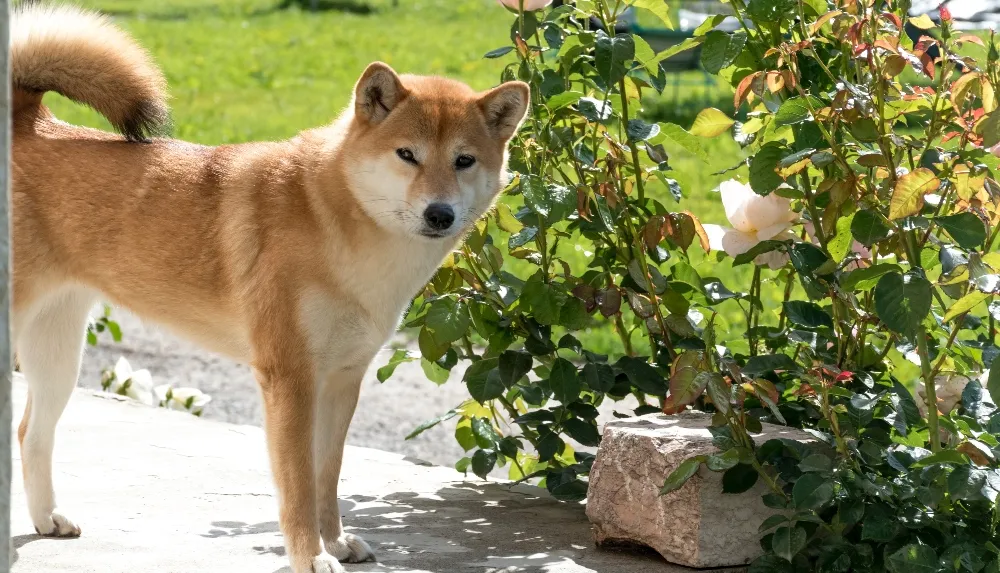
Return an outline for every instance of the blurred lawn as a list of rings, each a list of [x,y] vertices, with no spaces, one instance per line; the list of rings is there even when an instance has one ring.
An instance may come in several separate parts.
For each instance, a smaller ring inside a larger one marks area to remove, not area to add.
[[[170,86],[175,137],[207,145],[288,138],[301,130],[331,121],[348,102],[353,84],[368,63],[382,59],[401,72],[446,75],[461,79],[481,90],[497,84],[505,60],[486,60],[481,55],[507,43],[511,15],[491,0],[402,0],[394,7],[390,0],[319,0],[324,9],[315,13],[300,9],[295,0],[83,0],[78,3],[110,14],[148,48],[165,72]],[[731,175],[712,175],[736,164],[743,155],[736,144],[726,135],[705,142],[709,162],[671,148],[672,177],[681,184],[685,198],[682,204],[671,209],[693,211],[706,223],[725,223],[718,195],[710,191]],[[665,97],[646,101],[648,115],[689,127],[695,113],[706,103],[724,108],[732,91],[694,70],[672,78]],[[716,264],[714,255],[707,260],[696,247],[691,249],[694,264],[704,276],[718,276],[734,290],[748,290],[750,268],[732,269],[729,260]],[[91,111],[49,93],[46,100],[58,117],[68,122],[107,128],[106,122]],[[593,349],[618,355],[622,343],[603,323],[583,338]],[[723,305],[735,331],[744,328],[735,302]],[[654,182],[649,193],[667,198],[666,190]],[[573,257],[584,264],[582,251]]]

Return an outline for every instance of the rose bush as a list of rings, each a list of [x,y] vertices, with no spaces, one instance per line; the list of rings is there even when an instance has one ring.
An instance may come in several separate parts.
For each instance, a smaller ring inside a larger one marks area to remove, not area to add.
[[[761,480],[775,514],[761,529],[762,554],[751,571],[1000,571],[1000,468],[1000,358],[996,322],[1000,314],[1000,255],[994,250],[1000,229],[998,169],[1000,56],[994,37],[955,31],[948,11],[913,17],[907,0],[734,0],[726,4],[741,26],[733,33],[715,29],[727,16],[711,16],[683,43],[657,54],[639,36],[610,33],[626,7],[649,11],[669,25],[668,6],[658,1],[580,0],[545,11],[518,10],[508,45],[486,55],[506,59],[501,78],[527,80],[534,91],[530,115],[511,149],[512,180],[502,201],[415,301],[408,324],[419,329],[421,363],[430,378],[441,383],[461,361],[471,399],[415,431],[458,417],[456,438],[470,454],[456,465],[482,476],[508,462],[514,479],[537,479],[560,499],[582,499],[591,457],[578,447],[598,445],[597,410],[605,401],[629,399],[634,415],[697,408],[711,413],[718,455],[690,459],[663,483],[664,494],[679,488],[702,464],[723,474],[725,492],[744,492]],[[730,84],[740,122],[715,109],[703,110],[689,128],[640,118],[642,97],[666,85],[662,62],[674,53],[696,47],[703,67]],[[672,154],[706,158],[705,141],[730,137],[742,149],[718,195],[731,228],[704,225],[683,203],[705,205],[711,189],[682,189],[669,174]],[[794,425],[816,436],[815,444],[752,439],[763,422]],[[581,342],[592,329],[613,329],[621,345],[612,359]],[[417,359],[400,350],[379,374],[385,380],[399,362]]]

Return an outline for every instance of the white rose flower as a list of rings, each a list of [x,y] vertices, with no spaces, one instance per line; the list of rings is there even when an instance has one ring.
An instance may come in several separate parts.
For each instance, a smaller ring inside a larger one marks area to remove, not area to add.
[[[196,414],[200,414],[204,407],[211,401],[211,397],[205,394],[198,389],[194,388],[173,388],[168,384],[155,387],[154,392],[159,405],[174,410],[185,411],[189,411]]]
[[[152,389],[153,385],[150,372],[146,369],[134,370],[130,364],[124,357],[120,357],[112,370],[110,384],[107,389],[112,392],[134,399],[148,405],[154,405],[153,393]]]
[[[981,375],[975,374],[969,376],[952,373],[944,373],[935,377],[935,387],[939,413],[950,413],[961,401],[962,393],[969,382]],[[926,404],[926,393],[925,385],[922,381],[917,388],[917,405],[922,415],[927,416],[928,412]],[[988,376],[988,371],[984,376]]]
[[[794,235],[789,230],[798,216],[791,208],[790,200],[772,193],[767,196],[759,196],[749,186],[732,179],[720,184],[720,193],[727,219],[733,227],[729,228],[711,224],[703,225],[713,250],[722,250],[732,257],[745,253],[762,241],[773,239],[777,240],[794,239]],[[787,261],[787,254],[775,251],[757,256],[754,262],[758,264],[766,264],[773,269],[781,268]]]

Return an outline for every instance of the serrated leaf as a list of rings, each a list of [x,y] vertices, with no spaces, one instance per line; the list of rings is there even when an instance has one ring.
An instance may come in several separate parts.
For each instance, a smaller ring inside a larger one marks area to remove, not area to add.
[[[660,495],[668,494],[679,489],[692,477],[696,474],[702,462],[706,459],[705,456],[696,456],[683,461],[669,474],[660,490]]]
[[[670,141],[703,160],[708,162],[708,154],[702,147],[698,138],[685,130],[680,126],[672,123],[660,123],[662,136]]]
[[[992,295],[978,291],[972,291],[960,299],[951,306],[943,318],[944,322],[949,322],[958,316],[969,311],[983,302]]]
[[[975,249],[981,246],[986,238],[986,229],[981,219],[972,212],[963,212],[953,215],[935,218],[934,222],[941,226],[955,241],[961,247],[967,249]]]
[[[771,540],[771,547],[775,554],[787,561],[791,562],[796,555],[804,548],[807,542],[807,536],[806,532],[802,527],[796,526],[784,526],[777,529],[774,533]]]
[[[911,544],[903,547],[889,556],[887,566],[892,573],[934,573],[939,572],[938,557],[934,549],[926,545]]]
[[[870,267],[858,269],[841,275],[839,282],[842,288],[847,291],[860,290],[867,290],[875,287],[879,278],[886,274],[895,272],[901,274],[903,271],[901,267],[895,264],[885,263],[881,263]]]
[[[424,422],[408,434],[404,439],[409,440],[414,438],[429,429],[444,421],[451,419],[458,415],[457,410],[451,410],[446,413],[431,420]]]
[[[776,171],[777,165],[787,154],[787,149],[780,143],[772,141],[767,143],[751,158],[749,170],[749,180],[751,187],[758,195],[765,196],[771,193],[785,181]]]
[[[816,473],[806,473],[795,482],[792,492],[793,503],[797,509],[820,510],[833,499],[834,489],[832,478],[828,478]]]
[[[567,405],[578,400],[582,388],[576,366],[567,360],[559,357],[553,364],[549,379],[549,384],[553,392],[554,398],[563,404]]]
[[[833,321],[829,314],[818,305],[814,303],[805,301],[786,301],[783,306],[787,317],[793,323],[806,328],[833,328]]]
[[[719,110],[715,108],[707,108],[699,112],[691,128],[690,133],[697,136],[704,137],[714,137],[719,135],[731,128],[735,121]]]
[[[784,101],[774,115],[775,124],[779,127],[803,122],[811,118],[810,106],[814,109],[820,109],[825,106],[821,101],[813,97],[804,97],[796,96]]]
[[[925,195],[938,189],[940,185],[940,181],[931,170],[924,167],[920,167],[899,178],[891,196],[889,211],[889,219],[894,220],[913,215],[919,214],[924,204]]]
[[[908,335],[914,334],[922,321],[930,311],[932,295],[931,285],[919,272],[911,272],[904,274],[892,273],[884,275],[879,281],[874,291],[876,314],[892,330]]]
[[[376,375],[379,382],[385,382],[393,373],[400,364],[414,360],[414,358],[410,357],[406,350],[399,350],[395,351],[387,364],[377,370]]]

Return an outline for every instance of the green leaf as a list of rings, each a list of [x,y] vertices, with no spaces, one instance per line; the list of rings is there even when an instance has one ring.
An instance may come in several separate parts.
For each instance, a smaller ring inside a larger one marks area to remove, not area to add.
[[[728,16],[721,14],[717,14],[707,18],[693,31],[692,35],[696,37],[703,36],[723,22]]]
[[[811,119],[810,105],[814,109],[820,109],[824,107],[824,103],[813,97],[805,97],[795,96],[784,101],[774,116],[774,120],[777,127],[796,124]]]
[[[832,500],[834,492],[832,479],[816,473],[806,473],[798,479],[793,487],[792,495],[793,503],[797,509],[820,510]]]
[[[919,214],[924,204],[925,195],[938,189],[940,181],[930,169],[920,167],[906,174],[899,178],[891,196],[889,210],[889,220],[895,220],[905,217]]]
[[[648,123],[640,119],[630,119],[627,124],[626,132],[630,141],[644,141],[652,138],[659,134],[660,130],[660,125],[653,123]]]
[[[830,457],[820,454],[811,454],[802,460],[799,464],[799,469],[804,472],[826,472],[831,470],[833,463]]]
[[[981,246],[986,238],[986,229],[981,219],[972,212],[963,212],[953,215],[935,218],[934,222],[941,226],[955,241],[961,247],[967,249],[975,249]]]
[[[698,138],[685,130],[680,126],[672,123],[660,123],[661,131],[661,135],[666,139],[695,155],[704,161],[708,161],[708,154],[702,147]]]
[[[751,464],[739,464],[725,472],[722,477],[723,493],[731,493],[738,494],[749,490],[755,485],[759,478],[757,470]]]
[[[471,396],[480,403],[497,398],[503,395],[505,389],[500,379],[497,357],[474,362],[466,371],[464,378]]]
[[[987,382],[987,390],[994,404],[1000,404],[1000,354],[991,362],[990,370]]]
[[[776,250],[785,246],[785,242],[776,240],[766,240],[758,243],[747,251],[734,257],[733,264],[735,266],[746,264],[755,260],[757,256]]]
[[[696,117],[690,131],[691,134],[702,137],[714,137],[723,133],[731,127],[735,122],[724,113],[716,108],[704,108]]]
[[[888,237],[891,229],[883,221],[881,215],[869,210],[863,210],[856,212],[851,224],[851,232],[855,239],[863,245],[870,247],[875,243]]]
[[[421,357],[420,362],[421,367],[427,379],[439,385],[446,383],[450,375],[450,371],[442,366],[438,361],[430,361],[425,357]]]
[[[450,298],[440,298],[432,302],[425,319],[425,326],[433,332],[435,340],[440,343],[451,343],[465,335],[470,325],[470,318],[466,306]]]
[[[772,355],[767,355],[755,356],[748,359],[743,369],[743,373],[752,377],[756,377],[762,374],[777,370],[792,371],[796,371],[799,369],[797,364],[788,356],[784,354],[776,354]]]
[[[707,468],[714,472],[725,471],[736,466],[739,462],[740,454],[739,450],[734,448],[719,454],[715,454],[708,457],[705,462]]]
[[[656,370],[652,367],[643,359],[625,356],[618,361],[615,366],[621,370],[627,377],[632,385],[645,393],[657,396],[662,396],[666,395],[668,388],[668,384],[665,378]]]
[[[736,58],[742,53],[747,41],[747,33],[741,30],[730,33],[714,30],[705,34],[705,41],[701,53],[701,63],[707,73],[718,74],[721,69],[731,65]]]
[[[975,131],[983,137],[983,146],[987,148],[994,146],[1000,142],[1000,110],[992,110],[986,117],[976,124]]]
[[[527,306],[536,320],[543,325],[549,325],[558,323],[562,307],[568,299],[568,294],[563,290],[555,285],[543,282],[540,271],[534,275],[525,283],[520,299],[521,303]]]
[[[635,55],[635,47],[631,35],[627,34],[618,34],[612,38],[600,31],[597,38],[595,49],[595,64],[599,74],[608,86],[613,86],[624,78]]]
[[[601,437],[597,430],[596,425],[577,418],[571,418],[563,423],[563,431],[572,438],[584,446],[592,447],[596,447],[600,445]]]
[[[771,547],[775,554],[789,562],[806,546],[807,540],[807,533],[802,527],[796,526],[784,526],[776,529],[772,537],[771,543]]]
[[[502,46],[504,47],[497,48],[488,52],[484,55],[484,58],[492,59],[501,57],[511,52],[515,48],[512,46]]]
[[[563,440],[556,434],[547,429],[539,432],[539,439],[537,448],[540,462],[546,462],[552,460],[559,452],[563,451],[565,444]]]
[[[792,322],[806,328],[833,328],[833,321],[829,314],[818,305],[814,303],[805,301],[786,301],[783,306],[788,319]]]
[[[876,286],[878,279],[889,273],[903,273],[902,268],[895,264],[885,263],[881,263],[871,267],[863,268],[848,272],[841,276],[839,281],[841,288],[848,291],[859,290],[868,290]]]
[[[749,182],[751,187],[758,195],[765,196],[777,189],[785,180],[775,171],[780,160],[787,155],[787,149],[783,144],[773,141],[767,143],[752,157],[749,168]]]
[[[435,361],[443,357],[450,347],[450,343],[440,343],[436,338],[435,334],[425,325],[421,329],[418,336],[418,345],[422,356],[428,360]]]
[[[833,238],[827,242],[827,249],[835,262],[842,262],[847,255],[851,251],[854,238],[851,232],[851,226],[853,222],[854,214],[838,219],[836,225],[836,232]]]
[[[496,221],[498,226],[503,230],[512,234],[518,233],[524,226],[521,222],[516,219],[512,213],[510,207],[499,201],[496,206]]]
[[[490,449],[495,447],[499,441],[499,437],[489,420],[483,417],[474,417],[471,421],[472,432],[478,446],[483,449]]]
[[[400,364],[414,360],[414,358],[410,357],[406,350],[396,350],[393,354],[388,363],[377,370],[376,375],[379,382],[384,382],[392,375],[394,371]]]
[[[546,184],[541,178],[535,175],[521,175],[519,183],[519,188],[525,200],[527,206],[550,222],[556,222],[564,219],[575,210],[577,197],[575,192],[563,186],[555,184]]]
[[[521,230],[512,234],[508,240],[508,249],[511,250],[515,249],[524,245],[535,239],[539,228],[531,226],[522,228]]]
[[[409,440],[414,438],[429,429],[444,421],[451,419],[458,415],[458,411],[453,409],[442,415],[421,424],[407,435],[404,439]]]
[[[934,549],[926,545],[911,544],[903,547],[889,556],[887,563],[888,569],[894,573],[935,573],[939,571],[938,557]]]
[[[879,281],[874,291],[876,314],[890,329],[908,335],[913,335],[930,311],[932,298],[932,286],[919,272],[912,271],[904,274],[892,273],[884,275]]]
[[[549,379],[549,383],[554,395],[554,398],[564,405],[568,405],[578,400],[582,388],[576,368],[572,363],[565,359],[561,358],[557,358],[553,364]]]
[[[983,302],[992,295],[979,291],[974,290],[961,298],[949,308],[943,319],[945,322],[949,322],[960,315],[969,311]]]
[[[666,28],[672,30],[675,26],[669,12],[669,4],[664,0],[637,0],[632,4],[636,7],[644,9],[656,15]]]
[[[938,452],[922,458],[913,463],[909,469],[914,469],[939,464],[944,464],[951,465],[955,464],[964,465],[969,463],[969,458],[964,454],[956,450],[942,450]]]
[[[677,44],[658,54],[656,60],[658,62],[668,59],[678,54],[692,49],[701,45],[704,41],[704,36],[688,38]]]
[[[754,22],[779,24],[783,20],[787,20],[793,17],[796,13],[795,9],[797,2],[796,0],[750,0],[746,9],[747,14]]]
[[[674,469],[666,479],[660,491],[661,496],[680,489],[688,480],[696,474],[702,462],[706,461],[706,456],[701,455],[686,459]]]
[[[495,465],[497,457],[496,452],[487,452],[481,449],[475,452],[471,461],[471,468],[474,474],[483,479],[486,479],[488,475]]]
[[[533,360],[531,354],[523,351],[512,351],[508,350],[503,352],[499,358],[499,372],[500,380],[505,388],[510,388],[531,370],[533,364]]]

